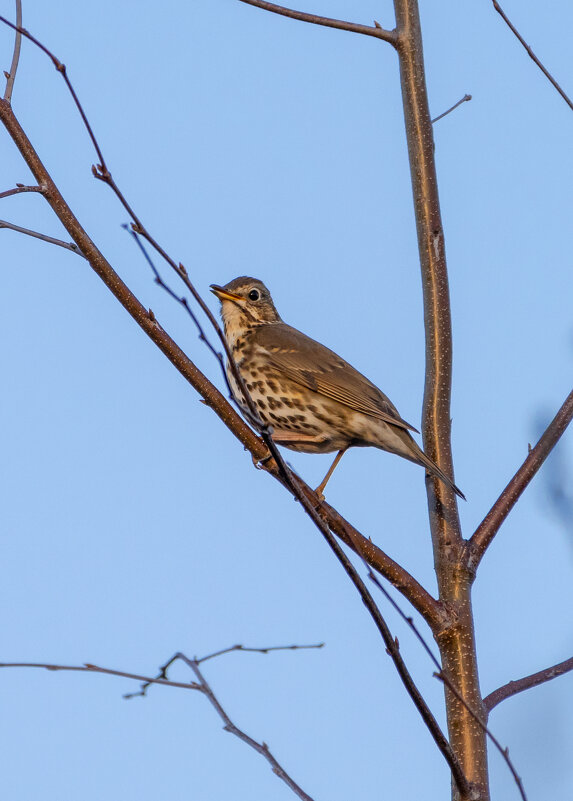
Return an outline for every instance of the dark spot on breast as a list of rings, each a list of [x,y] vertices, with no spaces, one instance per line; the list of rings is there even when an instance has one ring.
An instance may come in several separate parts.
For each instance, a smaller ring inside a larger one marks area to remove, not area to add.
[[[267,396],[267,401],[270,409],[275,409],[282,408],[282,406],[281,402],[277,400],[273,397],[271,396]]]
[[[291,400],[284,396],[281,396],[280,400],[289,408],[293,408],[293,404]]]
[[[312,404],[308,404],[306,408],[311,412],[315,413],[317,412],[317,408],[316,406]]]
[[[261,399],[257,399],[257,404],[259,408],[263,410],[266,409],[266,405],[264,401]]]
[[[271,379],[267,380],[268,387],[271,392],[278,393],[279,390],[277,385],[276,382]]]

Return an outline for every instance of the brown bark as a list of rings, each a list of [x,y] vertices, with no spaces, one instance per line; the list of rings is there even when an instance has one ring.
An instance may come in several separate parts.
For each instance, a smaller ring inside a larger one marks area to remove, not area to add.
[[[441,218],[434,155],[434,141],[425,80],[422,40],[417,0],[394,0],[397,26],[400,74],[422,276],[426,338],[426,376],[423,415],[423,434],[425,450],[446,473],[453,476],[450,429],[452,346],[450,305],[443,230]],[[470,589],[473,576],[464,566],[464,551],[455,494],[439,481],[427,479],[431,530],[440,601],[456,614],[456,623],[436,637],[441,654],[443,669],[469,706],[480,714],[483,709],[479,682]],[[445,692],[447,718],[451,744],[467,778],[474,786],[477,796],[484,801],[489,798],[486,740],[485,733],[466,708],[446,687]],[[456,785],[452,784],[453,798],[463,799]]]

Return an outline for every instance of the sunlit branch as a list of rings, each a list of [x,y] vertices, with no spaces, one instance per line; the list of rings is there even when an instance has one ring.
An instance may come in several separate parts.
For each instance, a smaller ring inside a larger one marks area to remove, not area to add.
[[[504,748],[488,727],[481,717],[465,700],[443,671],[439,671],[434,674],[435,677],[444,683],[451,692],[456,696],[458,700],[467,710],[494,745],[499,752],[506,763],[514,779],[521,797],[522,801],[527,801],[527,797],[525,791],[521,778],[517,772],[510,758],[508,747]]]
[[[395,45],[396,41],[396,35],[394,31],[390,31],[381,27],[379,23],[375,22],[374,26],[369,26],[345,21],[299,11],[261,0],[241,0],[239,1],[273,13],[297,20],[319,25],[375,37]]]
[[[573,417],[573,390],[567,398],[535,446],[529,453],[522,465],[507,485],[495,503],[470,539],[468,547],[468,566],[475,571],[486,551],[516,502],[532,480],[567,428]]]
[[[524,691],[537,686],[567,673],[573,670],[573,657],[550,667],[539,671],[517,680],[511,681],[494,691],[484,698],[484,704],[488,712],[504,700]]]

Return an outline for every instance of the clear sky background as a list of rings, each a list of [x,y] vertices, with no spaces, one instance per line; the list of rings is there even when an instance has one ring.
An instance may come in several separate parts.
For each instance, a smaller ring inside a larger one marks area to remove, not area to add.
[[[1,660],[88,663],[151,675],[175,650],[198,656],[239,642],[251,646],[327,642],[321,651],[229,655],[205,665],[205,674],[234,721],[270,747],[294,778],[316,800],[448,798],[449,772],[409,700],[359,598],[316,530],[281,486],[253,468],[249,456],[128,316],[83,260],[70,252],[2,230],[2,473]],[[265,280],[284,319],[340,353],[387,392],[406,419],[419,426],[424,376],[422,297],[396,55],[385,42],[282,19],[232,0],[83,3],[24,1],[24,24],[65,62],[117,180],[147,226],[172,255],[183,262],[214,311],[219,307],[207,287],[247,273]],[[460,509],[466,537],[472,533],[573,384],[572,114],[486,1],[421,3],[430,109],[437,116],[468,92],[474,99],[435,125],[436,156],[450,276],[455,354],[452,413],[456,480],[469,499]],[[134,683],[103,676],[13,670],[0,673],[0,794],[10,800],[216,801],[294,798],[261,758],[229,735],[201,695],[156,686],[146,699],[122,700]],[[551,504],[548,479],[556,476],[572,493],[573,442],[570,431],[503,527],[481,567],[473,594],[483,694],[506,682],[573,655],[573,531]],[[24,41],[13,107],[78,218],[118,272],[198,365],[221,387],[220,371],[181,309],[160,292],[122,224],[128,219],[109,190],[90,176],[95,154],[60,77],[45,56]],[[423,469],[380,451],[365,448],[347,454],[327,488],[329,502],[435,592]],[[573,675],[504,702],[491,716],[491,728],[510,750],[531,801],[570,797],[573,791]],[[506,0],[503,7],[570,94],[573,90],[572,4]],[[443,722],[443,694],[426,656],[380,596],[380,604],[429,703]],[[66,235],[40,196],[23,195],[3,200],[0,217],[57,236]],[[393,27],[391,2],[313,0],[308,11]],[[31,178],[8,136],[0,132],[1,191]],[[312,485],[319,482],[331,458],[287,453],[288,460]],[[516,788],[497,754],[491,753],[493,798],[517,799]],[[13,35],[0,27],[1,68],[10,66]],[[3,0],[1,13],[14,17],[13,5]],[[192,678],[182,667],[172,677]]]

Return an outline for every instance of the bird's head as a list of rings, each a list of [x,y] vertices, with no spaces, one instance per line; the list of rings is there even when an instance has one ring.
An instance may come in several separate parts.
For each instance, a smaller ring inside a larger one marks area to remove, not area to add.
[[[269,291],[261,280],[243,276],[235,279],[223,286],[212,284],[210,289],[221,301],[221,313],[226,329],[243,327],[248,328],[259,325],[280,322],[281,319],[274,305]]]

